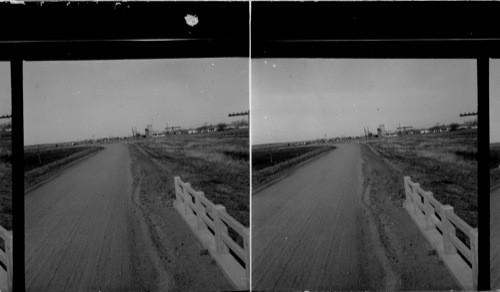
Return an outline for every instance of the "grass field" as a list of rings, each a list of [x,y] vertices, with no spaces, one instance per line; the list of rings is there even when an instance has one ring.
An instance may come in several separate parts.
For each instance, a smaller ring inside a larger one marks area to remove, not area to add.
[[[221,204],[225,206],[228,213],[245,226],[249,227],[249,181],[250,177],[249,160],[249,143],[248,130],[234,130],[205,134],[183,135],[172,135],[147,142],[143,141],[138,143],[150,156],[156,159],[166,167],[172,175],[180,176],[183,181],[190,183],[193,188],[204,192],[206,197],[215,204]],[[175,194],[171,192],[171,199],[175,199]],[[173,181],[174,177],[168,177]]]
[[[285,147],[273,148],[264,148],[256,149],[252,151],[252,170],[257,171],[265,168],[270,167],[283,162],[303,155],[307,153],[321,148],[321,146],[309,146],[289,147]]]
[[[0,225],[8,230],[12,230],[12,163],[12,150],[11,152],[12,145],[11,141],[0,140]]]
[[[71,146],[66,147],[46,148],[39,150],[32,147],[25,147],[24,156],[24,184],[26,189],[50,177],[69,164],[96,151],[103,149],[102,147],[81,146],[77,147]]]
[[[255,189],[282,176],[295,166],[309,159],[327,151],[334,149],[334,146],[326,145],[309,145],[305,146],[301,145],[288,146],[288,144],[280,144],[267,147],[263,146],[252,147],[252,188]]]
[[[24,172],[29,171],[33,169],[41,167],[48,164],[68,157],[74,154],[85,150],[90,147],[85,147],[61,147],[46,149],[39,150],[35,149],[25,150],[24,155]]]
[[[369,142],[375,149],[380,151],[382,157],[388,159],[401,173],[400,183],[402,188],[404,175],[410,176],[412,180],[419,183],[424,190],[433,192],[435,198],[442,203],[453,206],[456,214],[473,227],[477,227],[477,218],[478,214],[477,197],[478,188],[477,184],[477,131],[461,131],[447,133],[420,135],[410,135],[377,141]],[[404,192],[400,192],[400,198],[404,199]]]
[[[493,188],[500,186],[500,143],[490,144],[490,158],[489,156],[490,162],[490,186]]]

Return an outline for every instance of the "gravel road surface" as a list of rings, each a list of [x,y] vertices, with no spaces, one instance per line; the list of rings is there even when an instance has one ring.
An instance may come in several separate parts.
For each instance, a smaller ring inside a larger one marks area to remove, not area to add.
[[[374,277],[379,282],[383,281],[382,267],[371,259],[375,249],[364,231],[369,229],[361,204],[363,185],[360,150],[358,144],[343,144],[333,151],[301,167],[285,178],[252,196],[253,278],[253,288],[257,290],[368,290],[378,288],[371,285]]]
[[[129,208],[130,192],[129,155],[127,145],[108,145],[106,149],[76,165],[42,186],[25,195],[25,282],[27,290],[40,291],[112,290],[127,290],[138,288],[132,283],[131,268],[131,254],[126,215]]]
[[[57,177],[25,195],[25,279],[26,289],[30,291],[211,291],[231,290],[231,286],[214,261],[204,253],[201,245],[172,206],[168,193],[172,190],[173,174],[165,175],[154,164],[148,156],[140,153],[135,147],[124,144],[106,145],[104,150],[67,169]]]

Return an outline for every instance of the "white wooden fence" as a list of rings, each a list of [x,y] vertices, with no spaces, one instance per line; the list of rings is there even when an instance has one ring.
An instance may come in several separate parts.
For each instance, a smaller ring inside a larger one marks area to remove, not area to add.
[[[455,277],[466,290],[477,289],[478,265],[478,232],[477,228],[473,228],[455,214],[452,206],[442,204],[433,197],[433,193],[421,189],[419,184],[411,181],[410,177],[404,176],[404,182],[405,194],[406,198],[404,206],[416,223],[422,232],[431,243]],[[469,240],[469,246],[456,236],[458,228]],[[464,261],[464,257],[468,262]]]
[[[238,289],[245,290],[249,290],[250,266],[249,229],[244,226],[228,214],[224,206],[220,205],[215,205],[205,197],[203,192],[194,190],[189,183],[182,182],[181,178],[177,176],[174,179],[176,199],[174,206],[185,220],[198,238],[209,251],[220,266],[224,272]],[[242,246],[230,237],[228,233],[228,227],[235,231],[242,239],[243,244]]]
[[[6,281],[6,285],[7,291],[12,291],[12,282],[13,278],[12,267],[13,262],[12,251],[12,231],[7,231],[4,227],[0,226],[0,237],[2,241],[3,239],[5,249],[3,250],[0,249],[0,261],[5,267]],[[5,285],[4,283],[0,283],[0,288]],[[3,267],[0,268],[3,269]]]

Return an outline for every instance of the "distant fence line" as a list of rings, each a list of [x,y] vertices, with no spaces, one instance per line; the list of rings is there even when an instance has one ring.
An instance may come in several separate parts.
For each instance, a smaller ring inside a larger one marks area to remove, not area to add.
[[[473,228],[455,214],[452,206],[442,204],[434,198],[433,193],[421,189],[419,184],[412,182],[409,176],[405,176],[404,181],[405,195],[406,199],[404,203],[405,208],[427,239],[439,254],[454,276],[466,290],[477,289],[478,267],[478,232],[477,228]],[[457,237],[457,228],[469,238],[469,246]],[[462,254],[462,258],[458,253]],[[464,261],[464,257],[468,262]]]
[[[7,277],[6,276],[7,282],[7,290],[12,291],[13,272],[12,269],[13,260],[12,253],[12,231],[8,231],[2,226],[0,226],[0,237],[4,243],[4,250],[0,250],[0,262],[5,266],[5,270]],[[4,283],[0,283],[2,285]]]
[[[215,205],[205,197],[203,192],[194,190],[189,184],[182,181],[180,177],[176,176],[174,180],[176,199],[173,205],[178,211],[201,242],[205,248],[207,248],[227,276],[239,290],[249,290],[250,266],[249,229],[244,226],[228,214],[224,206],[220,205]],[[243,246],[241,246],[228,235],[228,227],[235,231],[242,238]]]

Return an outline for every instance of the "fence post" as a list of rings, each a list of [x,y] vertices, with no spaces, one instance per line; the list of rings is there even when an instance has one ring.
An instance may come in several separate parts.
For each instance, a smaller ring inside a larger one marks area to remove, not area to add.
[[[174,186],[176,198],[175,204],[177,204],[177,205],[182,212],[183,214],[184,212],[184,208],[180,208],[182,207],[181,204],[183,204],[183,201],[181,197],[182,195],[182,193],[180,189],[181,179],[179,176],[175,176],[174,179]]]
[[[420,196],[418,193],[418,189],[420,189],[420,187],[419,183],[414,183],[412,187],[413,190],[412,194],[413,198],[414,210],[414,216],[417,216],[421,214],[422,212],[420,209],[418,201],[420,201]]]
[[[186,209],[183,192],[184,192],[185,188],[184,184],[179,176],[174,177],[175,187],[175,197],[177,205],[177,208],[182,215],[186,215]]]
[[[435,211],[433,206],[430,203],[429,198],[433,198],[433,193],[431,192],[424,192],[424,205],[426,221],[426,226],[427,230],[435,229],[437,227],[436,226],[432,220],[432,213],[433,215]]]
[[[7,289],[9,292],[12,291],[13,279],[13,254],[12,235],[12,231],[8,231],[10,232],[6,232],[4,240],[5,252],[6,256],[7,282]]]
[[[247,231],[248,232],[244,232],[243,237],[244,248],[245,258],[245,262],[246,278],[248,287],[250,287],[250,282],[249,284],[250,278],[250,267],[251,263],[250,257],[249,238],[249,232]]]
[[[412,201],[410,196],[410,192],[409,188],[410,178],[409,176],[405,176],[404,178],[404,182],[405,198],[404,206],[408,206],[411,201]]]
[[[442,213],[441,211],[442,216],[443,234],[443,239],[444,251],[446,255],[456,254],[457,253],[457,249],[456,248],[451,241],[450,238],[453,235],[451,234],[456,235],[456,231],[455,227],[449,220],[449,214],[453,213],[453,207],[449,205],[446,205],[442,207]]]
[[[195,193],[196,195],[195,201],[197,221],[197,228],[200,229],[206,229],[207,227],[204,221],[203,222],[203,217],[206,213],[205,207],[201,204],[200,197],[204,197],[204,194],[205,193],[196,191]]]
[[[185,213],[187,215],[192,215],[193,213],[191,208],[189,205],[188,200],[191,200],[192,202],[191,196],[189,193],[190,188],[191,190],[191,186],[189,183],[185,183],[183,187],[184,191],[183,195],[184,199],[184,203]]]
[[[478,230],[479,229],[475,228],[471,229],[470,244],[472,259],[471,263],[472,265],[473,281],[473,288],[477,290],[478,270]]]
[[[227,235],[228,233],[228,229],[224,222],[223,222],[221,218],[221,214],[222,212],[226,212],[226,208],[224,206],[220,205],[215,205],[213,208],[214,221],[215,225],[215,236],[216,250],[218,254],[223,254],[228,253],[228,248],[224,243],[222,237],[223,233]]]

